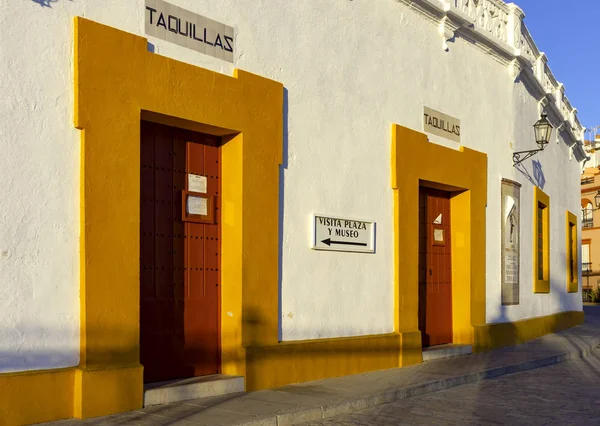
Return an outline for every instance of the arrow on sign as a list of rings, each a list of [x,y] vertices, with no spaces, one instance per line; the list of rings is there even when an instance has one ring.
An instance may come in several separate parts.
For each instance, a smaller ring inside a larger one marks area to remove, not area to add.
[[[350,242],[340,241],[333,241],[329,238],[325,240],[322,240],[322,244],[323,243],[329,246],[332,244],[345,245],[363,246],[367,246],[367,243]]]

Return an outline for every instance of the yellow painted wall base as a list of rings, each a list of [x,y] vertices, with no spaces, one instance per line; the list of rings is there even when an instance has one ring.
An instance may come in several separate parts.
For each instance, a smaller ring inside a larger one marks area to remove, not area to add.
[[[251,391],[328,378],[362,373],[372,371],[414,365],[422,362],[421,334],[419,330],[411,332],[397,333],[383,335],[283,343],[274,346],[254,347],[247,348],[247,369],[246,382],[247,390]]]
[[[420,330],[413,331],[407,331],[400,333],[401,339],[400,367],[404,367],[421,363],[422,361],[422,339]]]
[[[143,366],[139,366],[100,370],[78,369],[75,372],[74,385],[74,417],[83,419],[139,409],[143,407]]]
[[[475,342],[474,351],[479,352],[507,346],[516,345],[542,336],[548,334],[560,331],[584,323],[584,312],[580,311],[569,311],[546,316],[532,318],[515,322],[507,323],[490,324],[475,326]]]
[[[0,374],[0,426],[12,426],[39,423],[71,417],[73,412],[73,392],[74,368],[16,373]]]

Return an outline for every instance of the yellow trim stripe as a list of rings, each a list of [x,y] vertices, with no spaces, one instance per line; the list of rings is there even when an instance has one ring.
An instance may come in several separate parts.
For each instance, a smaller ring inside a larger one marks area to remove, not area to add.
[[[148,52],[146,39],[81,18],[75,18],[75,127],[82,130],[81,222],[81,363],[75,381],[75,415],[84,418],[139,408],[142,402],[142,368],[139,364],[139,278],[140,119],[223,136],[225,143],[222,152],[222,237],[221,313],[222,373],[246,375],[245,344],[253,338],[256,345],[276,344],[278,336],[278,238],[279,165],[282,157],[283,106],[283,86],[279,83],[239,70],[231,77]]]
[[[583,323],[584,319],[584,315],[583,311],[569,311],[546,316],[531,318],[514,322],[490,324],[475,327],[475,333],[478,344],[482,350],[489,350],[507,346],[513,346],[548,334],[557,332]]]
[[[566,211],[566,232],[565,239],[566,245],[565,249],[566,257],[566,270],[567,292],[574,293],[578,292],[579,286],[579,282],[578,277],[579,273],[578,250],[578,235],[577,216],[569,211]],[[570,279],[573,275],[574,279]]]
[[[419,300],[418,295],[419,280],[418,275],[419,260],[418,245],[419,185],[430,186],[451,191],[452,289],[453,338],[455,343],[474,343],[473,326],[485,323],[485,270],[486,254],[485,237],[487,182],[487,155],[461,146],[458,151],[429,142],[425,134],[397,125],[392,125],[392,185],[394,192],[395,249],[394,260],[394,279],[396,315],[396,329],[400,334],[411,333],[420,335],[418,319]],[[402,348],[400,365],[409,365],[420,361],[420,355],[410,347]]]
[[[550,291],[550,210],[550,197],[537,186],[534,187],[533,218],[533,289],[534,293],[549,293]],[[543,245],[542,249],[543,263],[543,279],[539,279],[538,263],[539,259],[538,244],[538,235],[539,231],[538,218],[538,206],[540,203],[543,207],[542,216],[542,235]]]

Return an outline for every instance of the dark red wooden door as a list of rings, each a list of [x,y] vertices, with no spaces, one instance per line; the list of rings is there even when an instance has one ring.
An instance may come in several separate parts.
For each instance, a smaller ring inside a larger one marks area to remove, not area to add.
[[[140,359],[144,367],[144,382],[153,382],[218,373],[220,366],[219,340],[220,228],[220,140],[215,137],[142,121],[141,134],[141,159],[140,306]],[[182,218],[182,191],[188,189],[188,177],[189,173],[206,178],[206,196],[214,196],[215,224],[184,222]]]
[[[422,187],[420,191],[419,220],[420,232],[419,249],[419,328],[421,332],[423,346],[429,346],[452,343],[452,296],[450,226],[450,194],[446,192]]]

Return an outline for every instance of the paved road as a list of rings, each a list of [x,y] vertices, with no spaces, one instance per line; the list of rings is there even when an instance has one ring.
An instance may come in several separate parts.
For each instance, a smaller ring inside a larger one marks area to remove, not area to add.
[[[586,358],[539,369],[476,383],[359,411],[319,422],[307,423],[312,426],[321,425],[351,426],[364,425],[561,425],[600,425],[600,350],[596,350],[593,354]]]

